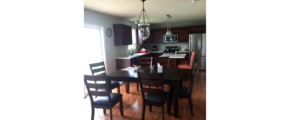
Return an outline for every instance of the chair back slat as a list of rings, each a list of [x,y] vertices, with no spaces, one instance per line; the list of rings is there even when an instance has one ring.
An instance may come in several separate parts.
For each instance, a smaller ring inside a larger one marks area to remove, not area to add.
[[[158,63],[165,68],[168,68],[169,66],[169,57],[156,57],[156,64],[155,62],[156,66],[155,64],[156,68]]]
[[[199,68],[200,67],[196,64],[198,63],[195,63],[193,69],[192,75],[189,87],[190,91],[189,89],[190,96],[196,79]]]
[[[138,71],[138,80],[140,84],[142,96],[143,101],[145,101],[145,97],[144,93],[158,94],[158,95],[162,96],[162,102],[163,100],[163,73],[154,73],[144,72],[144,71],[142,72]],[[156,89],[152,87],[145,88],[145,86],[155,86],[159,88],[162,88],[160,89]]]
[[[149,65],[150,67],[151,61],[142,61],[141,60],[140,65]]]
[[[109,84],[106,84],[110,82],[106,75],[100,75],[96,76],[90,75],[84,75],[84,82],[86,86],[91,102],[92,105],[94,101],[93,100],[93,96],[107,96],[109,97],[109,101],[111,100],[110,95],[110,88]],[[105,89],[105,91],[96,91],[99,89]],[[105,83],[98,83],[98,81],[105,81]],[[89,81],[93,81],[93,83],[89,83]],[[95,89],[96,90],[91,90],[91,89]]]
[[[103,61],[101,62],[89,64],[92,74],[92,75],[99,74],[97,75],[103,74],[101,75],[106,75],[106,71],[104,62]],[[99,73],[100,72],[102,73]]]
[[[91,96],[109,96],[109,92],[105,91],[90,91]]]
[[[87,83],[87,87],[89,88],[102,89],[107,89],[107,85],[105,84],[97,84]]]
[[[151,58],[153,57],[140,57],[140,60],[146,60],[151,61]]]
[[[152,57],[140,57],[139,62],[140,66],[143,68],[150,68],[150,66],[152,62]]]
[[[100,68],[98,69],[94,69],[90,70],[92,71],[92,74],[95,74],[101,72],[103,73],[101,74],[105,73],[105,69],[104,68]]]

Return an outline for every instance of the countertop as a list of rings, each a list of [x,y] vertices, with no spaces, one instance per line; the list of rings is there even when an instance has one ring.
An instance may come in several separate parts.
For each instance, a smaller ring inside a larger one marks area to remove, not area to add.
[[[122,57],[116,57],[116,59],[130,59],[142,56],[148,54],[152,53],[150,52],[146,52],[148,53],[135,53],[135,54]]]
[[[114,58],[116,59],[130,59],[142,56],[147,54],[154,53],[163,53],[163,51],[149,51],[151,52],[143,53],[136,53],[132,55],[125,56],[119,57]],[[177,54],[179,55],[170,57],[168,58],[176,57],[174,58],[179,58],[183,56],[180,56],[184,54]],[[178,53],[184,53],[188,53],[188,51],[178,51]],[[186,54],[185,54],[184,55],[183,59],[184,58]],[[172,55],[176,55],[174,54],[169,54]],[[161,57],[164,55],[159,56]]]
[[[182,59],[185,58],[186,54],[164,54],[158,57],[163,57],[176,58]]]

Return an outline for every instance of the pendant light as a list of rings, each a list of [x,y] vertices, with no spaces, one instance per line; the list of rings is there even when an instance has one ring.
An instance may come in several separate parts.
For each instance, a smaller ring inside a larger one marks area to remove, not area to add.
[[[134,24],[138,24],[138,33],[139,35],[142,39],[144,42],[150,35],[150,22],[148,18],[147,14],[144,8],[144,1],[147,1],[145,0],[141,0],[143,3],[143,8],[140,15],[138,20],[134,22],[136,23]],[[143,22],[139,22],[141,15],[143,16]],[[149,22],[145,22],[145,13],[148,21]]]
[[[170,30],[170,19],[171,17],[169,13],[167,16],[166,14],[167,18],[167,31],[165,35],[170,36],[168,35],[172,35],[171,31]]]

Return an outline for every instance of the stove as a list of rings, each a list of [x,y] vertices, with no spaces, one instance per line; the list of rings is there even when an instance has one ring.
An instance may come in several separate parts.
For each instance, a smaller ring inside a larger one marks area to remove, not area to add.
[[[166,46],[164,52],[163,50],[163,54],[175,54],[175,51],[179,51],[179,46]]]

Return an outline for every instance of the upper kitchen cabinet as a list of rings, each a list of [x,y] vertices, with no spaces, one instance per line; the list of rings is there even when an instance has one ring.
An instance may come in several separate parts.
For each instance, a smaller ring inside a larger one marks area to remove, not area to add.
[[[132,30],[131,26],[120,24],[113,24],[114,33],[114,37],[115,45],[131,45],[132,43]]]
[[[152,31],[153,35],[153,43],[163,43],[163,36],[166,32],[166,29],[154,29],[156,30]]]
[[[172,34],[178,34],[178,30],[180,29],[177,28],[171,28],[170,31]],[[167,30],[167,28],[165,32],[166,34]]]
[[[202,25],[201,27],[200,25],[200,30],[202,33],[206,33],[206,25]]]
[[[188,42],[189,40],[189,31],[188,27],[180,27],[182,28],[178,28],[178,38],[179,36],[178,41],[179,42]]]
[[[189,33],[206,33],[206,25],[202,25],[198,26],[190,26],[189,29]]]
[[[152,43],[153,43],[153,31],[155,31],[151,29],[150,32],[150,34],[148,38],[144,41],[143,40],[139,35],[138,32],[138,30],[136,30],[137,40],[138,45],[139,44]]]

